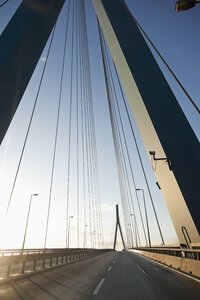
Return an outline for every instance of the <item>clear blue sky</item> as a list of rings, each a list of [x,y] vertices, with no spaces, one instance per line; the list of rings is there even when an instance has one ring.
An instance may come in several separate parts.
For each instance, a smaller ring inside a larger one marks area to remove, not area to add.
[[[5,221],[3,217],[15,172],[38,84],[46,53],[45,49],[22,100],[18,110],[0,150],[0,212],[1,220],[0,247],[21,247],[30,194],[38,192],[39,196],[33,201],[26,247],[43,247],[49,188],[51,162],[53,147],[53,134],[55,127],[56,109],[58,101],[59,83],[58,79],[60,75],[64,34],[64,23],[66,12],[66,7],[64,7],[60,17],[47,69],[31,131],[8,217]],[[178,13],[174,11],[175,1],[141,0],[126,0],[127,4],[134,15],[176,74],[196,103],[200,106],[198,83],[200,76],[200,58],[199,19],[200,5],[186,12]],[[115,158],[108,109],[95,14],[90,0],[86,0],[86,5],[93,92],[100,177],[101,192],[105,238],[107,245],[112,245],[115,219],[115,204],[119,202],[122,220],[122,211]],[[53,190],[48,241],[48,247],[61,247],[65,246],[66,191],[68,119],[69,98],[68,85],[70,55],[67,58],[65,77],[66,84],[64,89],[56,160],[55,177]],[[177,238],[162,196],[155,184],[156,180],[146,155],[138,133],[136,133],[143,156],[155,203],[166,243],[177,243]],[[162,69],[178,100],[198,137],[200,138],[200,124],[199,117],[180,89],[168,73],[165,67],[161,64]],[[75,136],[72,140],[72,173],[70,189],[70,215],[74,216],[71,229],[72,235],[71,246],[76,247],[76,194],[75,189],[76,183],[75,162]],[[127,123],[124,119],[135,169],[136,183],[138,187],[146,189],[135,150]],[[0,32],[4,28],[21,1],[15,0],[7,3],[0,11]],[[147,198],[152,238],[154,244],[160,244],[160,240],[149,202],[148,195]],[[83,215],[81,221],[81,239],[83,236]],[[74,134],[75,132],[75,114],[73,118]],[[68,53],[70,54],[70,43],[68,44]]]

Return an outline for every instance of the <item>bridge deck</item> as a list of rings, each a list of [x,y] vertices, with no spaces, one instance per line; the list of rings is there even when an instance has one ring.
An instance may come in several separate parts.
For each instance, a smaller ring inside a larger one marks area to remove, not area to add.
[[[0,299],[16,299],[65,299],[69,300],[84,299],[126,300],[139,299],[199,299],[200,291],[200,286],[199,282],[174,272],[159,265],[130,252],[110,252],[96,257],[91,258],[87,260],[63,266],[46,271],[31,275],[25,277],[17,280],[9,280],[9,282],[0,286]]]

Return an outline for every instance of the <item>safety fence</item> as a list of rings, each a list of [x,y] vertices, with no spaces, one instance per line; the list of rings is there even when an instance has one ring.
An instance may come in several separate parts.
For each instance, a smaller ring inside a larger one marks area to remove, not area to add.
[[[68,249],[64,248],[31,248],[29,249],[1,249],[0,252],[0,257],[3,256],[23,255],[37,254],[41,254],[46,253],[44,254],[51,253],[57,253],[65,251],[78,251],[76,250],[83,251],[87,251],[91,249],[81,248],[72,248]]]
[[[129,249],[129,251],[133,251],[135,253],[143,256],[160,263],[174,269],[195,277],[200,278],[200,250],[198,249],[181,249],[159,248],[153,248],[141,247],[139,248]]]
[[[188,249],[176,248],[152,247],[138,247],[133,249],[137,250],[161,254],[174,256],[179,257],[196,260],[200,260],[200,249]]]
[[[110,249],[44,249],[27,249],[23,251],[19,249],[13,250],[7,250],[1,251],[0,264],[0,277],[1,279],[32,272],[44,269],[45,268],[52,267],[61,264],[73,262],[85,259],[99,255],[114,250]]]

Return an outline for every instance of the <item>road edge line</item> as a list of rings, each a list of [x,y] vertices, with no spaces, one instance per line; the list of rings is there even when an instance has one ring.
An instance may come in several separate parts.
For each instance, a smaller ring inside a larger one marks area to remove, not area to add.
[[[146,259],[152,262],[159,264],[159,265],[168,269],[174,272],[178,273],[196,281],[200,283],[200,279],[196,278],[195,277],[185,273],[176,269],[166,265],[155,260],[149,258],[140,254],[132,252],[133,253],[140,256],[141,257]]]

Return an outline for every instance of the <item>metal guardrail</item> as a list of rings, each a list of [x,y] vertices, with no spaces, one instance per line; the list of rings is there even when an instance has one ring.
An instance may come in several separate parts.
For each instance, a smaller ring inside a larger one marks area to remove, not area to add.
[[[26,249],[22,251],[22,249],[10,249],[6,250],[0,250],[0,258],[5,256],[22,255],[37,254],[44,253],[44,252],[48,253],[49,251],[48,249],[44,250],[45,249]]]
[[[200,249],[191,249],[173,248],[167,248],[161,247],[163,248],[153,247],[136,247],[138,248],[133,248],[131,249],[143,251],[156,253],[161,254],[174,256],[184,258],[195,260],[200,260]]]
[[[43,269],[46,267],[50,267],[65,263],[78,261],[84,259],[91,257],[111,251],[114,251],[111,249],[44,249],[27,249],[23,251],[23,254],[21,249],[17,249],[13,250],[4,250],[0,252],[2,255],[0,258],[0,270],[5,274],[1,274],[1,278],[8,278],[14,274],[18,275],[23,274],[27,271],[29,272]]]
[[[65,248],[39,248],[35,249],[36,248],[32,249],[23,249],[25,250],[19,249],[1,249],[0,252],[0,257],[3,256],[23,255],[37,254],[48,253],[54,253],[63,252]],[[81,250],[89,250],[91,249],[81,248],[71,248],[70,247],[70,251]],[[68,251],[69,249],[65,249],[66,250]]]

